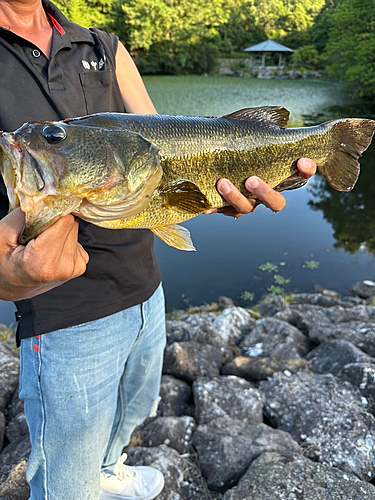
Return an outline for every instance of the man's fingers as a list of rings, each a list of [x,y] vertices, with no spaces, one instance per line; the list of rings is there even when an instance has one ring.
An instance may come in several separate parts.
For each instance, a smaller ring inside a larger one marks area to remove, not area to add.
[[[313,160],[306,158],[302,158],[297,161],[297,167],[299,171],[299,177],[301,177],[305,179],[308,179],[313,176],[316,172],[317,168],[316,164]]]
[[[234,207],[233,216],[236,212],[237,215],[251,213],[254,209],[256,205],[256,200],[250,199],[245,198],[235,186],[227,179],[220,179],[217,184],[218,191],[228,203]],[[223,210],[223,213],[228,215],[227,210]]]
[[[284,209],[286,205],[286,201],[283,195],[279,192],[275,191],[267,184],[263,181],[257,177],[254,176],[247,179],[245,183],[246,189],[259,199],[262,203],[273,211],[278,212]]]
[[[15,247],[19,245],[18,240],[21,233],[24,227],[25,219],[25,215],[19,207],[11,212],[2,219],[0,223],[1,230],[1,234],[4,241],[6,240],[8,245]]]

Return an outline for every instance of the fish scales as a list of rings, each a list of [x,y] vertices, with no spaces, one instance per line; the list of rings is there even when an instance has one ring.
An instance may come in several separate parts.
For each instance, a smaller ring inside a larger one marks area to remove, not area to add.
[[[227,177],[247,198],[252,196],[245,188],[245,180],[252,175],[258,176],[278,191],[301,187],[306,181],[298,177],[297,160],[304,156],[314,160],[323,174],[335,189],[347,191],[353,188],[359,174],[358,159],[371,142],[375,127],[375,121],[363,119],[341,119],[311,127],[286,129],[289,113],[284,107],[245,108],[220,118],[212,118],[104,113],[54,122],[42,122],[26,124],[13,133],[0,133],[0,165],[9,196],[11,210],[19,204],[26,214],[26,225],[19,242],[25,244],[66,213],[72,213],[94,224],[108,228],[149,228],[169,245],[185,250],[194,250],[188,231],[178,224],[194,217],[210,208],[219,208],[227,204],[216,189],[217,180]]]

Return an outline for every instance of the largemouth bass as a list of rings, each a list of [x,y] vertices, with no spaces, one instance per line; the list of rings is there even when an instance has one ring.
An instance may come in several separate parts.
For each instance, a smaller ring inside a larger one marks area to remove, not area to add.
[[[327,122],[317,126],[294,129],[286,129],[290,113],[283,107],[248,108],[219,118],[103,113],[55,122],[26,123],[13,133],[0,133],[0,166],[10,201],[10,209],[20,206],[26,215],[25,227],[19,241],[23,245],[37,236],[62,216],[71,213],[89,222],[105,228],[148,228],[168,244],[182,250],[195,250],[188,231],[178,224],[194,217],[211,208],[222,207],[228,204],[215,189],[219,178],[228,178],[246,197],[252,197],[243,184],[249,176],[256,175],[278,191],[300,187],[307,182],[302,178],[289,179],[298,172],[296,165],[298,159],[305,157],[313,159],[331,186],[338,190],[349,191],[354,187],[360,171],[358,159],[370,144],[375,130],[375,121],[367,119],[343,119]]]

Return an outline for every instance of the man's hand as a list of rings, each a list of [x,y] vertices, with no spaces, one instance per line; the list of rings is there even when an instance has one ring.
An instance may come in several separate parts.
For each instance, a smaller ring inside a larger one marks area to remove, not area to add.
[[[78,242],[78,222],[71,214],[61,218],[35,239],[30,241],[26,246],[19,245],[18,238],[24,227],[24,213],[17,208],[0,221],[0,300],[13,301],[30,298],[45,292],[63,283],[84,273],[89,259],[88,254]]]
[[[284,209],[286,204],[286,199],[282,194],[274,190],[262,180],[254,176],[247,179],[245,183],[246,189],[254,195],[257,199],[248,199],[240,193],[240,191],[227,179],[220,179],[217,185],[218,192],[229,202],[231,206],[215,209],[208,210],[205,214],[220,213],[237,218],[249,213],[254,212],[257,206],[262,203],[273,211],[278,212]],[[303,158],[297,161],[297,167],[299,170],[299,177],[308,179],[316,173],[316,164],[312,160]]]

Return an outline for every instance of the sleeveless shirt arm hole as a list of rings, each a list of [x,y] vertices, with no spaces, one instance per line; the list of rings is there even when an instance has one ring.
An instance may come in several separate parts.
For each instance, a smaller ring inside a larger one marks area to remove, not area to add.
[[[89,30],[97,35],[105,50],[106,55],[109,59],[110,65],[116,69],[116,56],[118,48],[119,40],[118,36],[113,34],[108,33],[97,28],[92,28]]]

